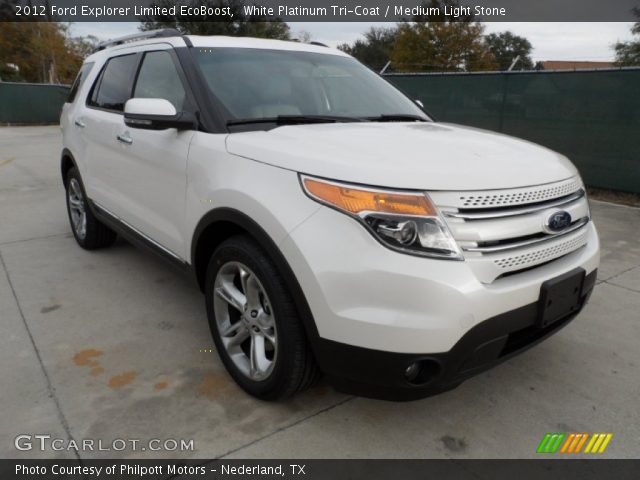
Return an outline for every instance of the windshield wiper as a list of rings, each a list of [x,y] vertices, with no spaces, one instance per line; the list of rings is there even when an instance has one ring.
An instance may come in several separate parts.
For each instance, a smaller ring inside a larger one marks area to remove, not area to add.
[[[350,122],[361,122],[366,120],[364,119],[355,117],[323,115],[279,115],[274,117],[252,118],[231,120],[227,122],[227,126],[243,125],[259,123],[274,123],[280,125],[291,125],[302,124],[325,123]]]
[[[364,117],[364,120],[372,121],[377,122],[389,122],[414,121],[427,122],[428,120],[422,116],[410,114],[382,114],[382,115],[370,117]]]

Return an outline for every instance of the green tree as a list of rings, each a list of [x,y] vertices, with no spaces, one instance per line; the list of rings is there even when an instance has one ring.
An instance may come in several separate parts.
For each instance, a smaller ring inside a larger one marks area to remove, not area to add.
[[[16,9],[15,8],[17,4],[17,0],[0,0],[0,21],[4,22],[9,21],[13,21],[16,19],[15,14]]]
[[[0,31],[0,64],[4,77],[9,69],[14,73],[7,77],[13,80],[40,83],[72,83],[84,57],[76,50],[68,36],[68,25],[58,22],[3,22]]]
[[[360,62],[377,71],[379,71],[386,65],[389,60],[397,34],[397,28],[379,28],[373,27],[365,33],[363,39],[358,39],[351,45],[345,43],[338,46],[339,49],[357,58]]]
[[[484,28],[480,23],[475,21],[475,15],[464,15],[457,17],[444,14],[444,6],[456,7],[460,5],[454,0],[432,0],[427,6],[439,8],[439,15],[427,15],[414,17],[411,22],[399,24],[398,31],[391,55],[393,69],[397,71],[466,71],[494,70],[499,66],[483,38]]]
[[[17,65],[13,63],[13,52],[9,52],[8,48],[12,45],[7,40],[7,36],[4,31],[0,30],[0,81],[22,81]],[[9,22],[15,18],[15,7],[18,0],[0,0],[0,21],[5,22]],[[6,28],[11,28],[9,23]],[[4,29],[4,24],[1,28]]]
[[[201,16],[160,15],[142,18],[141,30],[150,30],[162,28],[174,28],[185,34],[202,35],[213,35],[246,36],[287,40],[290,36],[289,26],[281,20],[267,21],[267,17],[256,15],[248,16],[244,14],[243,8],[244,4],[242,0],[190,0],[188,6],[197,7],[202,5],[213,8],[220,7],[229,7],[234,17],[209,15],[203,23]],[[158,0],[151,5],[162,7],[169,7],[175,4],[175,0]]]
[[[614,47],[616,54],[616,64],[619,66],[640,66],[640,7],[635,7],[633,11],[635,15],[639,20],[632,28],[632,32],[634,35],[634,40],[626,42],[617,42]]]
[[[309,43],[314,40],[313,39],[312,34],[309,32],[305,30],[300,30],[296,32],[295,33],[293,38],[299,42],[304,43]]]
[[[498,33],[493,33],[486,36],[485,40],[490,50],[498,64],[500,70],[508,70],[516,57],[520,57],[514,67],[515,70],[532,70],[534,65],[530,55],[532,50],[532,45],[526,38],[516,35],[509,31]]]
[[[73,37],[68,39],[68,45],[71,51],[83,59],[93,53],[96,49],[100,42],[98,38],[92,35],[81,37]]]

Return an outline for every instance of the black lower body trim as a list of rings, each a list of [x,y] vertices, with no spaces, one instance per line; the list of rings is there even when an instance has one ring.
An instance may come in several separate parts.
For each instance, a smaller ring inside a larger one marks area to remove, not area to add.
[[[195,275],[191,266],[187,263],[172,255],[152,241],[101,207],[93,201],[89,200],[89,205],[93,214],[104,224],[131,243],[137,247],[151,252],[160,257],[192,281],[195,281]]]
[[[317,345],[317,359],[330,383],[343,392],[387,400],[414,400],[446,391],[456,387],[463,381],[504,361],[526,350],[558,331],[573,319],[587,302],[595,284],[597,270],[584,277],[579,298],[579,305],[566,315],[549,325],[540,327],[539,320],[540,303],[536,302],[483,321],[468,331],[448,352],[433,354],[409,354],[380,351],[353,346],[319,338]],[[415,373],[409,368],[416,363]]]

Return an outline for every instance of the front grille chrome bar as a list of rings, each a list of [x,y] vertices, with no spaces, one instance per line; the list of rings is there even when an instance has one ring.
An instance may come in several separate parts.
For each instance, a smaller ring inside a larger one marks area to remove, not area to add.
[[[583,217],[577,221],[572,225],[563,231],[556,234],[549,234],[542,237],[519,241],[511,243],[491,246],[461,247],[465,251],[471,252],[488,253],[502,252],[506,251],[540,244],[554,240],[576,231],[585,226],[589,221],[589,217]]]
[[[576,201],[585,196],[585,192],[582,189],[566,197],[534,206],[519,208],[511,208],[489,212],[450,212],[444,211],[444,216],[466,220],[482,220],[502,218],[529,214],[552,208],[557,208]]]

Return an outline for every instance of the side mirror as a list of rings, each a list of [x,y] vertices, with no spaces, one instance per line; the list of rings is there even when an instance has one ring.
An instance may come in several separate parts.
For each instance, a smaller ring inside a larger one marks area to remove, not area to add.
[[[174,106],[167,99],[153,98],[131,98],[125,103],[124,112],[124,121],[126,125],[132,128],[155,130],[160,130],[174,128],[181,130],[194,129],[196,125],[195,117],[191,113],[185,112],[177,112]]]

